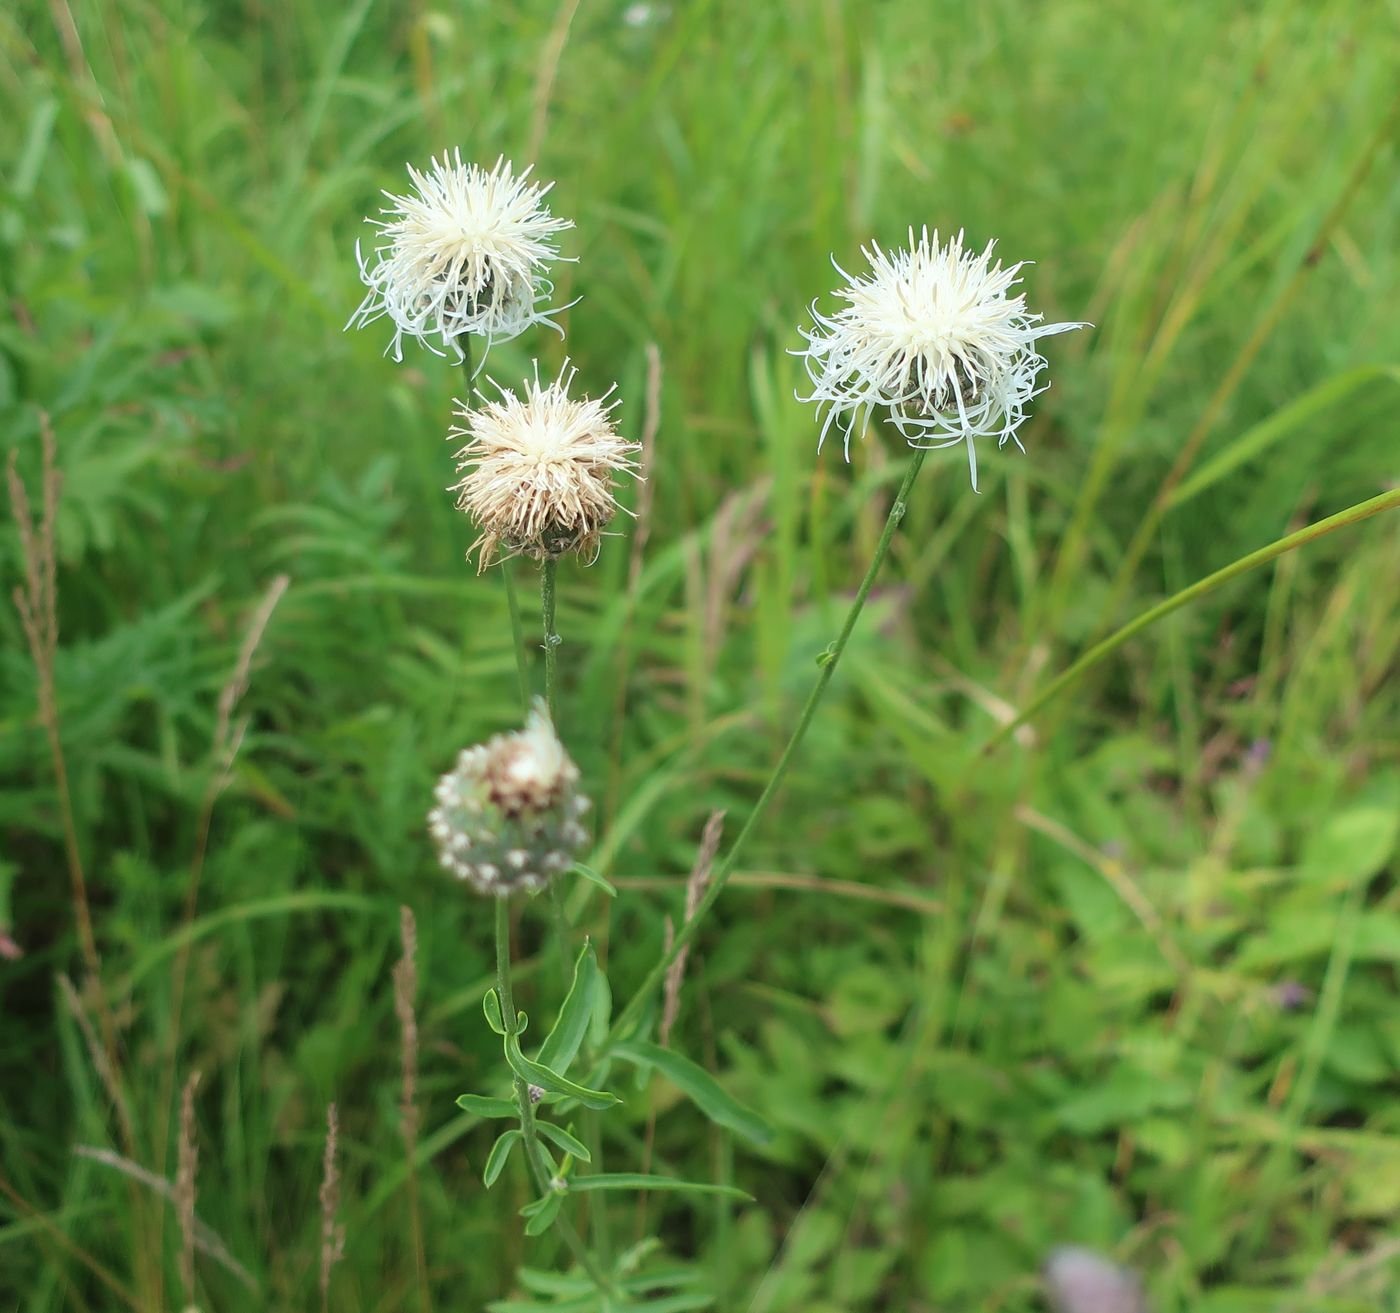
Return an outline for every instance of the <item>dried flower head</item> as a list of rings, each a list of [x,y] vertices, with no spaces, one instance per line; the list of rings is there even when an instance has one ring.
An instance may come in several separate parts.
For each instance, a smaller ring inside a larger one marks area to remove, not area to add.
[[[553,184],[539,185],[529,181],[529,167],[517,176],[510,162],[499,159],[491,170],[463,162],[459,150],[434,160],[425,174],[408,165],[414,191],[404,196],[383,192],[392,205],[382,211],[386,218],[366,220],[379,228],[379,243],[368,258],[356,247],[361,277],[370,290],[347,326],[362,327],[386,315],[395,327],[390,350],[401,361],[403,337],[410,336],[442,355],[429,339],[436,335],[457,360],[464,358],[458,339],[467,333],[483,336],[487,343],[512,339],[536,322],[557,328],[547,303],[554,289],[545,272],[559,253],[553,239],[573,223],[553,216],[542,201]]]
[[[435,792],[437,804],[428,817],[429,831],[437,846],[441,864],[455,876],[469,881],[479,893],[504,896],[520,889],[538,891],[553,876],[568,869],[588,836],[578,820],[591,804],[577,790],[579,772],[559,740],[544,705],[537,699],[523,730],[494,737],[485,744],[462,751],[453,770],[441,778]]]
[[[472,547],[483,570],[500,547],[541,560],[571,552],[596,554],[602,531],[619,508],[613,492],[618,474],[635,473],[638,444],[620,437],[610,415],[618,401],[606,402],[612,390],[599,399],[570,399],[567,391],[576,373],[566,361],[558,381],[542,388],[538,376],[526,381],[524,397],[500,388],[500,398],[472,408],[459,400],[456,413],[465,425],[451,429],[449,437],[468,441],[457,454],[457,469],[465,475],[455,487],[458,507],[475,519],[481,534]]]
[[[808,344],[801,352],[814,389],[807,399],[826,409],[820,442],[824,442],[833,424],[842,431],[847,459],[852,431],[864,428],[876,406],[888,407],[892,422],[912,446],[943,447],[966,441],[973,486],[977,477],[975,439],[996,436],[1000,445],[1014,438],[1028,402],[1049,384],[1037,387],[1037,375],[1047,361],[1034,350],[1037,339],[1088,325],[1077,323],[1042,324],[1043,315],[1027,311],[1024,294],[1009,295],[1023,264],[1006,267],[992,261],[993,241],[978,256],[964,250],[962,231],[945,245],[925,228],[917,240],[911,227],[908,248],[889,253],[874,244],[864,250],[871,272],[855,278],[835,266],[848,283],[835,294],[848,304],[829,317],[812,307],[814,330],[801,330]]]

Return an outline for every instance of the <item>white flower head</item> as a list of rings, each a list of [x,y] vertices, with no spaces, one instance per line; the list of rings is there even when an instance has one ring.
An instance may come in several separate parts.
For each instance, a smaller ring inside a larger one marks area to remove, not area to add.
[[[401,361],[403,337],[413,337],[438,354],[443,354],[430,339],[436,336],[458,361],[464,356],[458,338],[472,333],[492,342],[512,339],[537,322],[559,329],[548,302],[554,288],[546,273],[552,260],[560,259],[555,237],[573,222],[552,216],[543,199],[553,185],[530,182],[529,168],[516,175],[510,162],[499,159],[491,170],[463,161],[459,150],[433,160],[426,174],[407,166],[414,190],[406,196],[384,193],[390,203],[382,219],[367,219],[379,229],[377,246],[368,256],[356,248],[361,277],[370,290],[346,327],[361,327],[387,315],[395,329],[389,350]]]
[[[498,385],[499,399],[489,400],[477,392],[481,404],[473,408],[458,400],[456,413],[465,425],[451,428],[449,438],[468,440],[457,454],[457,468],[464,476],[454,487],[458,507],[475,519],[481,534],[472,547],[483,570],[499,547],[540,560],[570,552],[589,554],[597,551],[602,531],[619,508],[614,493],[617,475],[635,472],[639,444],[621,437],[614,427],[612,389],[600,399],[572,399],[567,392],[577,372],[566,361],[557,380],[546,388],[536,375],[525,383],[523,397]]]
[[[1038,338],[1086,326],[1080,323],[1044,324],[1042,315],[1028,311],[1023,293],[1011,293],[1023,263],[1006,268],[992,260],[993,241],[978,255],[965,250],[961,231],[945,245],[925,227],[917,239],[911,227],[908,248],[888,253],[875,244],[863,250],[871,271],[855,278],[835,266],[847,283],[835,295],[847,304],[828,317],[812,306],[813,330],[801,330],[808,344],[801,352],[813,389],[808,399],[826,410],[818,449],[834,426],[842,431],[847,459],[852,433],[865,428],[875,407],[887,407],[893,424],[913,447],[943,447],[966,441],[974,490],[977,478],[975,439],[996,436],[1000,445],[1015,437],[1029,401],[1049,384],[1037,386],[1037,377],[1046,360],[1034,348]]]

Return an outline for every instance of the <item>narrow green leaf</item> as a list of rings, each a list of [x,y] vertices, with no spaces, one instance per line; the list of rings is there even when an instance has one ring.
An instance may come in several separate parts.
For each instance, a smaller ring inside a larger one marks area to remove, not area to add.
[[[617,888],[604,877],[590,867],[582,863],[576,863],[573,868],[574,872],[603,890],[611,897],[617,897]]]
[[[585,941],[576,963],[572,984],[555,1024],[539,1051],[538,1061],[556,1072],[565,1073],[578,1053],[587,1030],[592,1013],[599,974],[594,950],[590,941]]]
[[[1400,367],[1379,365],[1361,365],[1345,371],[1317,385],[1242,434],[1178,486],[1168,502],[1172,508],[1184,503],[1219,481],[1247,462],[1257,459],[1316,415],[1338,404],[1350,394],[1374,381],[1400,382]]]
[[[1400,489],[1392,489],[1278,539],[1195,582],[1147,610],[1089,649],[1037,692],[1013,718],[1004,721],[983,743],[981,751],[984,755],[1011,737],[1018,728],[1036,716],[1046,705],[1143,630],[1190,603],[1245,574],[1319,538],[1390,510],[1400,509]]]
[[[635,1040],[617,1045],[614,1051],[617,1057],[635,1064],[657,1070],[680,1089],[709,1119],[755,1143],[764,1144],[772,1138],[772,1130],[759,1115],[738,1102],[705,1070],[687,1058],[647,1041]]]
[[[525,1227],[526,1234],[533,1237],[543,1234],[551,1226],[558,1215],[564,1198],[563,1193],[552,1193],[543,1202],[542,1206],[530,1218]]]
[[[483,1170],[483,1182],[488,1189],[492,1187],[504,1168],[514,1145],[522,1138],[522,1131],[516,1127],[502,1133],[493,1146]]]
[[[506,1036],[505,1041],[505,1051],[508,1063],[521,1078],[548,1091],[572,1097],[585,1106],[597,1110],[606,1110],[621,1101],[617,1097],[605,1091],[594,1090],[575,1084],[544,1065],[527,1059],[522,1053],[517,1036]]]
[[[464,1111],[488,1118],[513,1118],[517,1116],[518,1110],[515,1104],[510,1100],[472,1094],[466,1094],[456,1097],[456,1105]]]
[[[483,1010],[489,1026],[497,1035],[506,1036],[506,1030],[503,1019],[498,995],[495,989],[491,988],[487,990],[483,998]]]
[[[746,1192],[735,1187],[724,1185],[690,1182],[664,1176],[638,1173],[600,1173],[575,1178],[570,1181],[569,1190],[573,1193],[608,1190],[679,1191],[713,1195],[750,1201],[754,1198]]]
[[[536,1121],[536,1129],[542,1137],[549,1140],[562,1150],[583,1162],[591,1162],[591,1156],[586,1146],[569,1132],[553,1124],[542,1121]]]

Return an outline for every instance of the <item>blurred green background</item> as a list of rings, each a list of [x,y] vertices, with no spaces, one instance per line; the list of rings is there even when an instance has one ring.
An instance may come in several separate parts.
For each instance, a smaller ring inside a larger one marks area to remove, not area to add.
[[[692,959],[676,1041],[778,1128],[767,1150],[732,1144],[659,1084],[605,1119],[610,1165],[635,1165],[654,1109],[656,1169],[742,1184],[755,1205],[616,1204],[614,1230],[658,1233],[727,1310],[1035,1310],[1046,1249],[1081,1242],[1141,1267],[1163,1313],[1400,1309],[1400,895],[1394,877],[1400,794],[1400,520],[1385,515],[1281,559],[1147,631],[993,755],[979,745],[1097,635],[1243,554],[1397,480],[1400,231],[1395,0],[1108,0],[390,3],[23,0],[0,16],[0,424],[37,502],[42,411],[59,444],[57,707],[124,1089],[117,1107],[84,1030],[102,1010],[80,956],[35,676],[13,608],[0,614],[0,928],[14,942],[0,969],[0,1296],[20,1309],[317,1308],[324,1106],[339,1103],[346,1252],[330,1283],[337,1310],[470,1309],[510,1293],[517,1263],[558,1269],[560,1250],[520,1235],[523,1177],[480,1185],[492,1132],[454,1109],[456,1094],[500,1085],[499,1056],[479,1011],[491,967],[489,907],[439,876],[423,832],[432,781],[461,747],[519,720],[503,588],[463,562],[473,528],[452,509],[448,411],[461,375],[426,352],[385,360],[386,331],[341,332],[360,297],[353,250],[366,216],[434,151],[536,163],[563,215],[567,343],[541,332],[493,350],[487,371],[506,383],[572,355],[590,392],[619,382],[625,431],[644,429],[649,367],[660,381],[646,506],[590,567],[561,568],[562,728],[596,802],[593,865],[623,886],[613,906],[586,884],[570,894],[622,1000],[656,957],[711,808],[736,831],[774,760],[877,536],[907,452],[887,435],[818,457],[794,349],[805,309],[872,238],[891,245],[927,222],[1024,260],[1032,307],[1098,327],[1048,343],[1053,384],[1022,433],[1029,455],[986,449],[976,496],[959,450],[932,457],[826,708]],[[418,1281],[398,1107],[400,1046],[391,982],[402,902],[418,915],[421,1144],[417,1194],[428,1281]],[[250,1281],[201,1252],[194,1298],[182,1295],[176,1213],[132,1169],[174,1176],[180,1087],[197,1070],[198,1214]],[[538,907],[517,926],[525,1005],[545,1018],[558,1003]],[[231,720],[219,707],[260,600],[287,575]],[[23,571],[11,518],[0,536],[7,595]],[[516,567],[535,633],[534,568]]]

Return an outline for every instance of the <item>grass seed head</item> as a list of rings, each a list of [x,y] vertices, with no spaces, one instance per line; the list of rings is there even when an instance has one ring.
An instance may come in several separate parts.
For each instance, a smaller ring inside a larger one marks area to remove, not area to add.
[[[911,446],[937,447],[966,443],[974,490],[977,479],[975,439],[996,436],[999,446],[1014,438],[1030,400],[1046,387],[1036,383],[1045,359],[1034,349],[1037,339],[1088,325],[1077,323],[1043,324],[1043,316],[1028,310],[1023,293],[1012,294],[1022,263],[1005,268],[992,258],[993,241],[979,255],[964,249],[962,231],[945,244],[925,227],[917,238],[911,227],[908,248],[887,252],[874,243],[863,251],[870,271],[856,277],[835,266],[847,283],[834,294],[847,304],[829,316],[811,307],[815,328],[801,331],[808,344],[800,351],[813,387],[809,400],[825,411],[819,449],[833,425],[842,432],[847,459],[852,432],[862,431],[876,407],[887,407],[892,422]]]
[[[468,881],[479,893],[506,896],[520,889],[535,891],[570,867],[588,837],[580,819],[591,803],[577,791],[579,771],[561,744],[543,704],[537,700],[522,731],[501,735],[461,753],[453,770],[442,777],[435,792],[437,804],[428,817],[429,831],[437,847],[442,866],[458,878]]]
[[[557,381],[545,388],[537,376],[526,382],[522,397],[507,389],[474,409],[459,401],[457,413],[463,424],[450,430],[449,437],[467,442],[457,454],[457,505],[474,519],[481,533],[472,547],[483,570],[499,551],[545,560],[571,552],[595,556],[604,529],[619,508],[614,493],[618,475],[635,474],[638,445],[618,435],[611,414],[618,401],[570,398],[567,391],[576,373],[566,362]]]
[[[369,291],[347,326],[362,327],[387,315],[395,328],[390,350],[401,361],[403,337],[413,338],[437,353],[463,359],[459,338],[467,334],[481,335],[488,343],[513,339],[534,323],[555,325],[548,303],[554,288],[546,274],[552,261],[560,258],[555,238],[573,222],[553,216],[543,201],[552,184],[540,185],[529,181],[529,168],[516,175],[510,162],[499,159],[490,170],[461,160],[460,150],[433,160],[427,173],[407,166],[414,188],[405,196],[384,192],[390,203],[382,219],[367,220],[379,229],[377,245],[367,256],[356,246],[361,277]],[[431,342],[436,336],[445,352]]]

